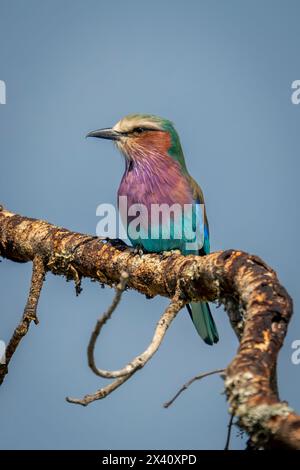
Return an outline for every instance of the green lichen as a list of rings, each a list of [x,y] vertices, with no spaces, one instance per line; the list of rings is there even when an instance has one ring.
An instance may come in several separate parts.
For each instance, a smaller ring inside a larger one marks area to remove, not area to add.
[[[226,378],[225,383],[225,387],[229,400],[230,407],[229,411],[235,415],[238,419],[238,424],[249,433],[253,442],[262,445],[267,442],[271,434],[271,430],[268,427],[269,420],[277,416],[287,417],[293,410],[286,403],[262,404],[255,406],[249,406],[249,397],[258,394],[257,383],[250,383],[254,380],[254,376],[249,370],[233,377]]]

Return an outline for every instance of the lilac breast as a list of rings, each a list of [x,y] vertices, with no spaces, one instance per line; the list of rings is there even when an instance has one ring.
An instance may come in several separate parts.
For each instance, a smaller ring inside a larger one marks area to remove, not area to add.
[[[146,212],[139,213],[139,218],[141,225],[141,238],[146,237],[149,232],[149,227],[157,226],[157,217],[151,216],[154,205],[166,204],[170,207],[176,204],[182,207],[186,204],[193,204],[192,194],[187,180],[182,173],[178,163],[168,156],[160,156],[153,160],[149,159],[140,159],[127,166],[118,191],[118,196],[127,196],[127,213],[120,209],[124,225],[128,226],[136,216],[135,210],[130,214],[130,207],[137,204],[142,205],[146,208]],[[163,247],[158,243],[147,244],[139,240],[135,243],[140,243],[150,251],[160,251],[162,249],[181,248],[175,244],[168,245],[164,242]],[[132,234],[128,233],[130,240],[135,244]],[[176,227],[175,215],[172,213],[173,219],[172,221]]]
[[[192,193],[187,180],[181,171],[179,164],[169,156],[161,156],[152,163],[151,159],[138,161],[127,167],[124,174],[118,190],[118,196],[127,196],[128,200],[128,206],[135,204],[144,204],[150,210],[152,204],[160,204],[165,203],[170,205],[177,203],[182,205],[192,203],[193,201]]]

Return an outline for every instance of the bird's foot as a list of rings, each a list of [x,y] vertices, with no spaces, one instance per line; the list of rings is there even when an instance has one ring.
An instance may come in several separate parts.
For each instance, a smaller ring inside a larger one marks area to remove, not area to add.
[[[124,241],[118,238],[116,239],[111,239],[107,237],[103,238],[103,240],[107,243],[108,243],[114,247],[115,247],[121,250],[124,250],[128,248],[130,249],[130,247],[128,247]]]
[[[131,254],[132,253],[135,257],[135,255],[139,255],[140,257],[144,255],[145,253],[145,252],[142,246],[141,245],[137,245],[134,247],[130,247]]]
[[[168,251],[164,251],[160,253],[160,258],[162,259],[172,256],[174,254],[181,254],[180,250],[176,249],[174,250]]]

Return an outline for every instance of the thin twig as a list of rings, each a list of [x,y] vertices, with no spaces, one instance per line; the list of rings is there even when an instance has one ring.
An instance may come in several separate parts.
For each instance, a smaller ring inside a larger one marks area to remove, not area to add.
[[[129,277],[127,272],[123,272],[121,275],[120,281],[117,285],[115,291],[115,295],[111,304],[106,312],[99,318],[91,335],[87,351],[88,358],[88,362],[89,366],[96,375],[106,378],[114,378],[115,376],[110,374],[108,371],[102,370],[97,368],[94,355],[95,347],[97,340],[104,325],[111,317],[113,313],[117,307],[120,301],[127,284],[128,278]]]
[[[233,420],[234,416],[235,415],[231,414],[228,426],[226,442],[225,445],[224,450],[229,450],[229,446],[230,442],[232,428],[233,424]]]
[[[163,404],[163,408],[167,408],[173,404],[173,403],[178,397],[184,391],[192,384],[196,381],[212,375],[215,374],[219,374],[223,373],[226,369],[218,369],[204,373],[201,374],[194,377],[184,384],[173,397],[173,398]]]
[[[39,323],[37,315],[37,307],[45,275],[45,268],[42,256],[36,255],[33,261],[32,275],[30,288],[27,301],[22,318],[20,322],[14,331],[5,352],[5,364],[0,364],[0,383],[1,385],[8,371],[8,365],[20,342],[27,333],[32,320],[36,325]]]
[[[95,394],[86,395],[81,399],[67,397],[66,400],[70,403],[79,404],[85,406],[94,401],[104,398],[130,378],[138,369],[143,368],[160,346],[168,328],[175,317],[185,304],[185,301],[177,298],[172,300],[160,319],[157,325],[153,339],[146,351],[129,363],[122,371],[126,369],[127,373],[118,378],[105,387],[102,388],[94,393]]]
[[[98,390],[94,393],[85,395],[84,397],[80,399],[76,398],[66,397],[66,401],[69,403],[78,404],[84,406],[86,406],[91,403],[97,400],[104,398],[111,393],[120,386],[131,377],[132,374],[119,378],[112,382],[108,385]]]
[[[94,349],[96,341],[104,324],[111,315],[117,305],[118,305],[122,291],[117,291],[113,303],[109,309],[98,321],[90,341],[88,348],[88,357],[89,365],[95,374],[104,378],[116,378],[126,376],[133,373],[138,369],[144,366],[146,362],[148,362],[155,353],[159,347],[169,326],[179,311],[176,304],[175,308],[168,308],[158,322],[151,342],[145,351],[135,357],[125,366],[121,370],[110,371],[97,368],[94,359]]]

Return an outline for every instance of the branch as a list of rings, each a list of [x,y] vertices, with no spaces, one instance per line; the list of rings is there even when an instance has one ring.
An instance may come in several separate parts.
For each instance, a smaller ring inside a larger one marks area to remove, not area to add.
[[[90,339],[87,352],[88,356],[88,362],[89,366],[96,375],[106,378],[114,378],[125,374],[114,375],[114,372],[104,370],[97,368],[95,361],[94,355],[94,351],[97,340],[104,325],[111,317],[111,316],[117,307],[120,301],[128,280],[128,274],[124,271],[121,275],[120,281],[117,285],[115,291],[115,295],[111,305],[105,313],[99,318],[93,331]]]
[[[45,270],[43,260],[37,253],[33,260],[33,265],[30,289],[27,301],[21,321],[14,331],[5,352],[5,364],[0,364],[0,385],[1,385],[8,371],[8,365],[20,342],[27,333],[32,320],[37,325],[39,322],[37,316],[37,306],[45,276]]]
[[[280,402],[274,383],[275,371],[278,353],[283,343],[292,313],[292,301],[285,289],[280,284],[275,272],[259,258],[240,251],[230,250],[212,253],[204,257],[194,256],[183,256],[176,252],[169,255],[159,254],[146,254],[136,257],[126,245],[118,241],[106,242],[97,238],[69,231],[40,220],[31,219],[3,210],[0,213],[0,254],[14,261],[23,262],[32,261],[37,254],[43,259],[46,269],[55,274],[60,274],[72,279],[88,277],[111,286],[119,282],[121,272],[126,271],[129,275],[128,286],[150,297],[158,295],[174,298],[176,291],[180,290],[180,297],[186,303],[192,301],[217,301],[225,306],[232,326],[240,339],[240,347],[233,361],[226,370],[225,388],[231,411],[238,420],[238,425],[250,435],[253,442],[264,448],[277,446],[300,449],[300,419],[285,402]],[[110,386],[116,387],[128,378],[124,376]]]
[[[167,408],[173,404],[174,402],[179,396],[184,391],[191,385],[196,381],[200,380],[206,377],[216,374],[220,374],[225,372],[225,369],[217,369],[215,370],[200,374],[194,377],[184,384],[173,397],[168,401],[164,403],[163,408]]]
[[[108,395],[130,378],[136,371],[144,367],[146,364],[152,357],[162,342],[168,328],[173,320],[184,305],[186,303],[178,298],[174,298],[169,305],[160,319],[157,325],[152,342],[145,352],[133,359],[125,368],[120,371],[114,371],[114,377],[119,377],[107,386],[90,395],[86,395],[81,399],[67,397],[66,400],[70,403],[79,404],[85,406]],[[107,378],[112,373],[107,371],[103,371],[99,374],[99,370],[97,368],[97,374]]]
[[[230,449],[229,448],[231,435],[231,434],[233,423],[234,416],[235,415],[231,414],[229,422],[227,428],[227,434],[226,441],[224,449],[225,451]]]
[[[122,369],[114,371],[109,371],[97,368],[94,363],[92,364],[89,362],[89,364],[95,374],[105,378],[116,378],[131,375],[136,371],[144,366],[153,356],[161,344],[168,328],[180,309],[184,306],[185,302],[183,301],[173,300],[158,322],[154,334],[152,341],[144,352],[134,358],[125,366]],[[103,320],[107,314],[104,314],[102,318],[97,322],[102,326],[104,324]],[[91,352],[89,350],[89,361]]]

